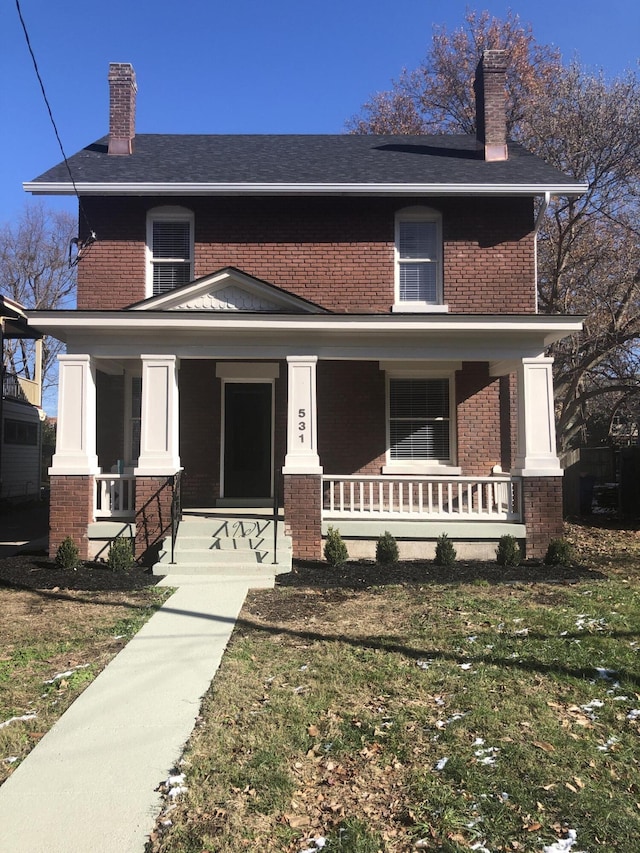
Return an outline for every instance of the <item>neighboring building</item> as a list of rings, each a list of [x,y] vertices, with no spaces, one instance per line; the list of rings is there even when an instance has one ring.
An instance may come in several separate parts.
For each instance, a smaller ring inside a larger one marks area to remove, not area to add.
[[[306,136],[134,135],[136,80],[130,64],[110,65],[110,133],[69,159],[82,207],[80,243],[97,236],[78,264],[78,310],[31,312],[38,327],[66,342],[67,354],[61,357],[57,451],[51,466],[51,546],[71,533],[88,553],[97,517],[135,521],[140,553],[166,536],[173,476],[184,468],[182,503],[184,507],[261,506],[282,495],[285,523],[298,558],[320,558],[323,532],[332,524],[350,539],[350,554],[372,553],[377,536],[387,529],[400,539],[402,552],[428,554],[425,544],[446,531],[468,554],[508,531],[526,541],[528,555],[539,555],[561,530],[561,470],[556,455],[551,360],[544,355],[549,344],[581,328],[580,318],[536,314],[536,205],[556,195],[577,195],[587,189],[505,139],[503,52],[486,51],[478,73],[479,136]],[[67,167],[59,164],[24,187],[35,194],[72,194]]]
[[[0,500],[12,502],[39,498],[41,485],[41,427],[44,416],[42,409],[41,366],[41,344],[39,333],[29,326],[23,307],[7,297],[0,295],[0,350],[2,354],[2,394],[0,400]],[[5,341],[17,339],[36,339],[35,354],[34,379],[28,379],[5,368]]]

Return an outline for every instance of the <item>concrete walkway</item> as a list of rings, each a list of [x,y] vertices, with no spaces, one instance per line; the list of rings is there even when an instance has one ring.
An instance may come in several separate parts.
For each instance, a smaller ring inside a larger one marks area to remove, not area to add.
[[[141,853],[161,807],[160,794],[155,791],[173,769],[194,726],[201,699],[216,671],[249,587],[257,585],[248,580],[232,581],[202,577],[169,576],[160,583],[179,587],[175,593],[80,696],[0,788],[0,852],[5,853]]]

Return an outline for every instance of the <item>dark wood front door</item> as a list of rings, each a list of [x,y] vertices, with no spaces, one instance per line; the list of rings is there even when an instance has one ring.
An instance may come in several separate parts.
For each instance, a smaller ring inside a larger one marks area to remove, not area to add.
[[[224,453],[224,498],[269,498],[271,494],[272,466],[272,385],[268,383],[229,383],[225,384]]]

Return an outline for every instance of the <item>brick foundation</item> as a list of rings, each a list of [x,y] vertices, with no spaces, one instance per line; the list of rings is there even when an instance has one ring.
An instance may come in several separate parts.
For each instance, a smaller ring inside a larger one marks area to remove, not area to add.
[[[550,539],[562,537],[563,531],[562,496],[562,477],[556,476],[547,477],[523,477],[522,486],[523,516],[527,531],[526,550],[527,557],[544,557]]]
[[[72,538],[78,547],[80,558],[84,560],[89,559],[88,525],[93,522],[94,500],[94,478],[90,476],[52,475],[50,479],[50,513],[49,554],[54,556],[61,542],[68,536]]]
[[[157,559],[158,552],[164,539],[171,536],[171,521],[172,477],[136,477],[136,514],[135,518],[137,531],[135,545],[135,556],[141,563],[150,564]]]
[[[291,535],[293,543],[293,554],[295,558],[316,560],[322,557],[321,512],[321,479],[320,475],[304,474],[284,475],[284,507],[287,531]]]

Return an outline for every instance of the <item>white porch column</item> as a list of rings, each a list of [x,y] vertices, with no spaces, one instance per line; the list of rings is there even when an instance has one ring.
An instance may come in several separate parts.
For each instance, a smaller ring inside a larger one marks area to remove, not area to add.
[[[134,471],[135,476],[168,476],[174,474],[180,469],[179,440],[178,358],[174,355],[149,355],[141,354],[142,366],[141,444],[138,464]]]
[[[556,451],[556,442],[552,369],[553,359],[544,357],[538,358],[523,358],[518,365],[517,376],[518,444],[513,474],[532,477],[545,476],[562,476],[562,471]]]
[[[287,356],[288,372],[288,401],[287,446],[283,474],[322,474],[322,469],[317,451],[317,420],[316,375],[317,356]]]
[[[96,402],[95,365],[91,356],[84,354],[78,355],[59,355],[59,395],[56,450],[49,473],[53,475],[92,475],[99,472],[96,448]]]

